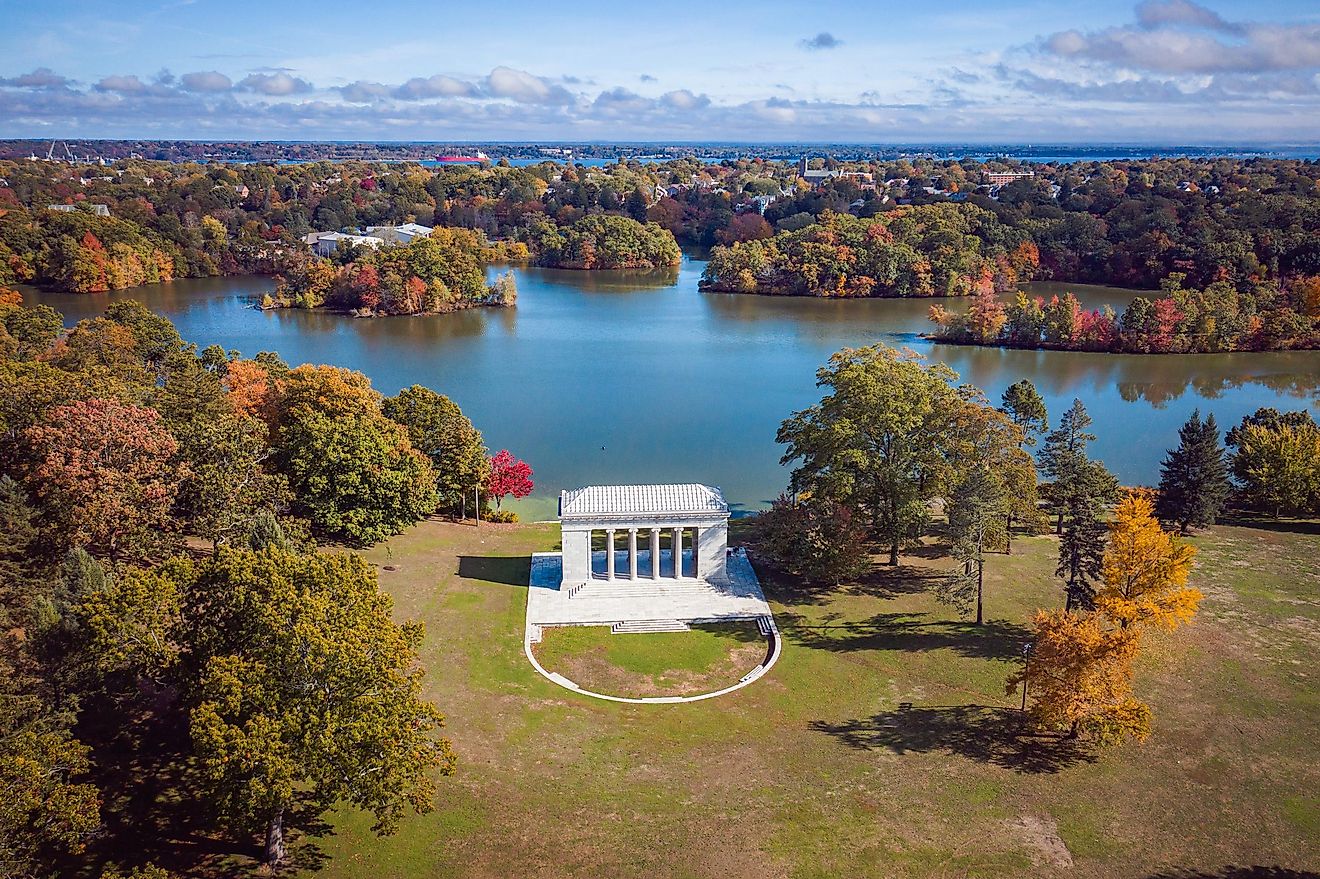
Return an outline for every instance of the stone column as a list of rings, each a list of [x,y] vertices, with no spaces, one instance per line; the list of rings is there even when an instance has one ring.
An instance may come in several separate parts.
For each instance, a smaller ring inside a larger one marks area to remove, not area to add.
[[[610,528],[605,530],[606,545],[606,579],[612,582],[615,578],[615,529]]]
[[[682,579],[683,531],[682,527],[674,527],[672,530],[672,541],[673,547],[672,551],[674,566],[674,579]]]
[[[638,560],[637,556],[638,550],[637,542],[638,530],[635,526],[628,529],[628,576],[629,580],[636,580],[638,575]]]
[[[693,526],[692,550],[693,558],[693,577],[697,579],[701,579],[702,575],[701,571],[700,548],[701,528],[698,526]]]
[[[651,578],[652,580],[660,580],[660,529],[656,527],[650,527]]]

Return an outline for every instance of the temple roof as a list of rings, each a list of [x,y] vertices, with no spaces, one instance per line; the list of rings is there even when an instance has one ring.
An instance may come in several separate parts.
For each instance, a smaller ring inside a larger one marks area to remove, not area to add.
[[[693,515],[728,514],[728,506],[718,488],[700,484],[663,484],[649,485],[591,486],[560,493],[560,518],[610,516]]]

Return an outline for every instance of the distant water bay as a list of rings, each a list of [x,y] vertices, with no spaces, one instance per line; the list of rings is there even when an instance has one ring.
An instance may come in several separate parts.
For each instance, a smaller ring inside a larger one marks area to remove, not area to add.
[[[76,295],[24,290],[28,303],[44,302],[62,311],[68,323],[100,314],[115,299],[136,298],[174,321],[185,338],[203,347],[214,343],[250,356],[262,350],[277,351],[288,363],[329,363],[363,371],[384,394],[418,382],[453,397],[483,431],[492,450],[508,447],[534,466],[538,493],[518,507],[525,516],[551,517],[559,489],[593,483],[699,481],[720,485],[737,509],[759,509],[776,496],[788,479],[773,437],[782,418],[820,399],[814,373],[838,348],[879,342],[911,348],[945,363],[996,401],[1006,386],[1026,376],[1040,388],[1054,421],[1075,396],[1083,401],[1095,420],[1096,452],[1126,483],[1154,483],[1162,455],[1194,408],[1213,412],[1225,429],[1260,406],[1315,409],[1320,378],[1320,352],[1289,352],[1154,356],[1008,350],[938,345],[923,339],[929,300],[835,300],[700,293],[696,288],[704,262],[687,258],[677,271],[657,274],[516,269],[519,297],[515,310],[477,309],[448,315],[364,320],[296,310],[261,312],[247,307],[250,298],[272,288],[270,279],[251,277],[183,280],[111,294]],[[1042,294],[1073,289],[1086,307],[1125,306],[1135,291],[1080,285],[1036,285]]]

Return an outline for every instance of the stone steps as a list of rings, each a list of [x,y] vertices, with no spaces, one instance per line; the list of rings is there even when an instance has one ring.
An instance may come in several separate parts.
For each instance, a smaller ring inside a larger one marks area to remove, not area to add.
[[[637,580],[607,585],[601,583],[593,583],[572,587],[568,591],[569,598],[575,601],[594,600],[615,600],[619,599],[636,600],[651,598],[694,597],[721,597],[727,594],[700,581],[685,583],[680,582],[662,585],[642,585]]]
[[[756,619],[759,631],[762,636],[769,637],[773,631],[771,627],[771,621],[770,617],[763,615],[756,617]]]
[[[531,624],[527,627],[529,643],[536,644],[541,642],[543,638],[543,628],[539,625]]]
[[[615,623],[611,627],[611,633],[616,634],[682,632],[690,631],[690,626],[685,622],[677,620],[641,620]]]

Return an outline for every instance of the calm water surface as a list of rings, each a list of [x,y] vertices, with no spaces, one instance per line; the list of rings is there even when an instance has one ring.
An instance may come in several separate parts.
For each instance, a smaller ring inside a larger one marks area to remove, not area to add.
[[[271,289],[269,278],[188,279],[114,294],[76,295],[24,291],[30,303],[44,302],[62,311],[69,323],[98,314],[114,299],[135,298],[173,319],[183,336],[201,346],[218,344],[250,356],[262,350],[276,351],[289,363],[327,363],[362,370],[384,394],[418,382],[451,396],[482,430],[492,450],[508,447],[533,465],[538,494],[517,507],[525,516],[552,516],[559,489],[594,483],[705,482],[721,486],[737,510],[765,506],[787,483],[773,435],[782,419],[819,399],[813,373],[838,348],[879,342],[912,348],[950,366],[997,401],[1007,384],[1030,377],[1045,398],[1054,422],[1075,396],[1084,402],[1095,420],[1096,452],[1126,483],[1154,483],[1160,459],[1193,409],[1211,410],[1225,427],[1261,406],[1316,407],[1320,378],[1320,352],[1168,356],[1139,356],[987,349],[933,344],[921,338],[930,302],[894,300],[837,301],[700,293],[696,284],[705,263],[686,259],[679,270],[660,274],[519,269],[517,309],[478,309],[450,315],[366,320],[297,311],[262,312],[247,308],[248,297]],[[1134,293],[1110,288],[1068,285],[1090,309],[1106,303],[1121,309]],[[1035,285],[1045,295],[1065,289],[1064,285]]]

